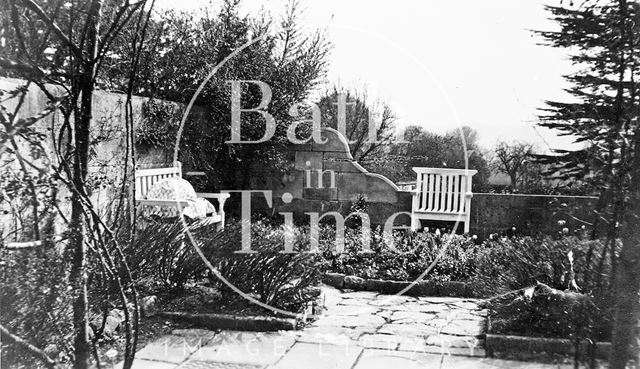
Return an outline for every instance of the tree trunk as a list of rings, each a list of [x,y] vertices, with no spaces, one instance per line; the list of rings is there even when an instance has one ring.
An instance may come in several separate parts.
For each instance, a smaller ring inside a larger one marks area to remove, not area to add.
[[[509,174],[511,184],[511,188],[514,190],[517,189],[517,172],[513,171],[512,173],[511,171],[507,174]]]
[[[619,203],[615,203],[615,211],[621,207],[625,210],[622,214],[622,249],[616,265],[617,269],[615,282],[616,290],[616,301],[615,318],[612,336],[612,348],[609,365],[611,369],[625,369],[630,362],[635,369],[640,367],[640,254],[640,129],[636,126],[634,130],[633,144],[630,149],[630,172],[631,178],[629,190],[629,199],[626,207]],[[616,112],[619,125],[618,129],[623,126],[622,121],[623,112],[622,107],[624,87],[622,82],[627,69],[625,54],[623,49],[620,56],[619,77]],[[619,23],[621,39],[631,39],[628,28],[630,21],[629,17],[627,0],[618,0],[620,19]],[[636,50],[631,49],[631,58]],[[632,83],[634,69],[631,69],[632,77]]]
[[[80,87],[80,105],[78,113],[74,118],[75,148],[73,168],[72,210],[72,235],[70,245],[73,255],[71,278],[75,292],[75,299],[73,305],[73,321],[75,334],[74,341],[74,369],[88,368],[90,364],[90,349],[88,331],[87,263],[85,237],[86,228],[84,212],[83,197],[86,198],[86,181],[89,157],[90,131],[92,116],[92,105],[97,67],[95,60],[97,55],[101,7],[103,3],[99,0],[94,0],[90,6],[87,26],[86,58],[81,66]]]
[[[90,126],[91,120],[91,111],[93,84],[85,75],[82,79],[82,93],[79,114],[75,119],[75,133],[76,151],[74,157],[72,182],[74,187],[71,200],[72,204],[71,227],[72,234],[69,246],[73,253],[70,279],[75,292],[75,298],[73,304],[73,322],[75,334],[74,341],[74,369],[87,368],[89,364],[90,352],[88,332],[87,264],[86,257],[87,249],[85,243],[85,235],[86,229],[84,211],[83,198],[86,194],[85,181],[86,183]]]
[[[72,211],[70,229],[72,233],[70,238],[69,247],[73,251],[70,279],[71,284],[74,289],[75,295],[73,306],[73,323],[75,335],[74,340],[74,368],[86,368],[89,364],[89,358],[90,352],[89,347],[87,314],[88,310],[87,287],[86,261],[85,232],[82,204],[78,194],[72,195]]]
[[[640,195],[636,191],[631,209],[635,214],[629,216],[627,223],[623,235],[623,242],[622,249],[618,264],[615,319],[614,323],[610,364],[611,369],[624,369],[628,361],[632,360],[637,368],[640,362],[638,346],[638,324],[640,317],[640,302],[639,298],[640,288],[640,231],[640,222],[637,218],[640,214]]]
[[[610,369],[624,369],[630,361],[636,368],[640,367],[640,334],[639,330],[640,314],[640,153],[636,151],[640,149],[640,131],[635,140],[635,157],[632,165],[631,190],[629,202],[624,220],[622,232],[622,248],[618,263],[618,271],[616,281],[616,304],[612,343],[612,348],[610,360]]]

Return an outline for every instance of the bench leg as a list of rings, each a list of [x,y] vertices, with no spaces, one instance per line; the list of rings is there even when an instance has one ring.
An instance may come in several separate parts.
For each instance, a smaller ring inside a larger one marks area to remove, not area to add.
[[[421,225],[420,219],[419,219],[414,216],[412,216],[411,221],[411,230],[414,231],[418,231]]]
[[[467,234],[469,233],[470,229],[470,214],[466,216],[464,222],[464,233]]]

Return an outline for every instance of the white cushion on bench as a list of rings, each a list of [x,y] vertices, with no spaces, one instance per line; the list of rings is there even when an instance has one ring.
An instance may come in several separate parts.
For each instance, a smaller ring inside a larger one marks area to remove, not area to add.
[[[192,185],[187,181],[179,177],[169,177],[161,180],[155,183],[149,190],[146,196],[146,200],[166,200],[187,201],[189,205],[183,209],[183,215],[193,219],[206,217],[211,214],[216,215],[215,207],[208,201],[202,198],[197,197],[196,193]]]

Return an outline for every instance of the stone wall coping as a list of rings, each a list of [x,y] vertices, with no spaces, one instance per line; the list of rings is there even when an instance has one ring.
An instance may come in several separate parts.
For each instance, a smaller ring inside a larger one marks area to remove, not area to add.
[[[349,145],[348,141],[344,135],[337,130],[330,127],[323,127],[322,126],[321,131],[333,132],[332,133],[336,134],[341,143],[344,145],[345,151],[347,154],[351,154]],[[314,142],[315,145],[315,141],[311,141]]]
[[[447,168],[443,167],[439,168],[429,167],[413,167],[412,170],[419,174],[439,174],[443,175],[458,174],[463,174],[472,176],[477,174],[477,170],[472,169],[452,168]]]
[[[389,185],[393,191],[400,191],[399,187],[393,182],[385,176],[381,174],[376,173],[372,173],[368,171],[363,167],[355,160],[349,160],[360,172],[366,176],[371,177],[377,178],[383,181]],[[348,141],[342,133],[335,129],[328,127],[322,127],[322,131],[330,132],[334,134],[343,145],[345,154],[352,157],[349,146]]]
[[[352,164],[362,173],[370,173],[367,170],[354,160],[351,160]],[[391,181],[389,180],[387,179],[387,181]],[[351,155],[350,153],[347,154]]]
[[[512,194],[492,193],[488,193],[474,192],[474,197],[475,195],[488,196],[500,196],[507,197],[505,196],[524,197],[531,197],[554,198],[577,198],[592,199],[596,200],[599,198],[596,196],[582,196],[560,195],[556,195],[534,194]]]
[[[365,172],[366,175],[372,177],[378,178],[382,180],[388,184],[396,191],[400,191],[400,190],[395,183],[394,183],[385,176],[380,174],[375,173]]]

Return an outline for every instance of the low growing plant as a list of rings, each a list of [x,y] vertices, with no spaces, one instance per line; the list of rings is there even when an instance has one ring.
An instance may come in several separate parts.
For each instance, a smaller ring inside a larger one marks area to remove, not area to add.
[[[576,283],[584,291],[596,293],[607,286],[608,265],[600,266],[596,257],[587,258],[588,253],[597,255],[601,252],[604,246],[600,240],[591,241],[572,236],[567,236],[559,239],[526,237],[505,237],[484,242],[476,256],[474,276],[478,290],[484,295],[489,296],[533,285],[540,282],[561,290],[568,288],[570,280],[570,265],[568,254],[572,252]]]
[[[348,229],[345,233],[345,253],[335,253],[333,245],[336,232],[329,228],[322,233],[321,241],[325,257],[329,262],[329,267],[332,272],[342,273],[367,278],[404,281],[417,279],[439,257],[438,261],[425,277],[427,279],[467,281],[472,275],[477,246],[471,238],[457,235],[441,235],[425,232],[397,231],[390,235],[385,235],[381,229],[372,230],[371,252],[363,252],[361,230],[357,229]]]
[[[319,254],[304,252],[309,246],[308,235],[303,228],[286,229],[282,226],[278,227],[270,226],[259,220],[251,225],[251,248],[255,253],[237,253],[241,246],[241,222],[229,222],[224,230],[216,234],[204,244],[203,249],[208,258],[228,282],[245,293],[255,295],[260,302],[289,311],[298,311],[317,296],[317,291],[314,287],[319,284],[324,270],[324,261]],[[285,237],[292,237],[295,253],[284,253]],[[226,284],[216,280],[224,293],[235,294]]]
[[[205,265],[195,252],[186,234],[185,224],[177,219],[173,221],[152,221],[148,220],[138,228],[133,243],[125,249],[135,279],[150,282],[155,285],[159,285],[169,289],[183,289],[187,282],[202,275],[205,269]],[[216,227],[204,221],[196,221],[187,225],[188,229],[194,236],[194,240],[199,243],[203,242],[212,234],[216,233]]]
[[[491,298],[489,307],[493,310],[493,333],[573,338],[578,330],[584,330],[579,335],[585,338],[584,329],[588,330],[590,337],[599,340],[608,340],[611,329],[612,302],[609,285],[609,267],[608,263],[590,255],[600,255],[605,245],[600,241],[585,240],[571,235],[558,239],[547,238],[515,237],[488,241],[483,244],[476,263],[475,278],[475,287],[478,293]],[[575,297],[580,301],[587,299],[592,306],[587,314],[558,305],[559,298],[552,298],[565,294],[569,297]]]
[[[0,250],[0,303],[1,309],[0,322],[13,333],[21,337],[28,337],[29,343],[43,348],[47,355],[66,362],[72,353],[71,340],[73,328],[70,323],[72,294],[68,287],[68,272],[61,253],[55,248],[53,243],[47,242],[41,247],[19,250]],[[16,345],[6,343],[2,346],[0,364],[4,367],[34,367],[40,364],[33,356]]]

